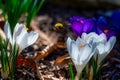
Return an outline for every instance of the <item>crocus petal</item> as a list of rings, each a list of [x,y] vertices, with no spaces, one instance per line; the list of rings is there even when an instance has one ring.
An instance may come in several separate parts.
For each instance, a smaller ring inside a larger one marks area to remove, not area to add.
[[[88,58],[90,54],[91,50],[88,46],[87,44],[85,47],[81,48],[77,56],[76,55],[77,61],[73,63],[75,63],[76,71],[77,69],[77,74],[79,74],[80,76],[80,74],[89,60],[88,59],[90,58]],[[75,54],[74,53],[74,55],[75,55]]]
[[[107,40],[109,40],[112,36],[116,36],[117,31],[116,33],[114,30],[110,30],[107,34],[106,32]]]
[[[100,43],[102,44],[98,43],[100,44],[97,46],[98,51],[99,49],[98,60],[98,64],[100,64],[100,63],[108,54],[112,49],[116,41],[116,37],[114,35],[113,38],[112,36],[106,44],[105,44]],[[103,47],[103,48],[102,49],[102,47]]]
[[[77,22],[74,22],[74,24],[73,22],[71,26],[73,27],[71,27],[74,33],[75,32],[77,35],[81,35],[82,31],[83,25]]]
[[[33,44],[33,42],[34,44],[37,39],[38,39],[39,35],[37,32],[32,31],[29,33],[27,33],[23,36],[22,41],[21,39],[19,46],[20,44],[21,49],[23,49]]]
[[[102,60],[106,57],[109,52],[108,50],[110,50],[110,48],[111,44],[109,43],[107,43],[106,46],[100,46],[105,48],[103,49],[102,48],[98,47],[97,50],[99,48],[98,60],[98,64],[100,64]],[[101,49],[102,49],[102,51],[100,51]],[[108,51],[105,51],[106,50]]]
[[[98,55],[98,61],[97,61],[99,65],[101,62],[105,57],[104,57],[106,54],[105,49],[105,45],[102,43],[98,43],[97,47],[98,53],[97,51]],[[95,56],[97,56],[96,54]]]
[[[78,47],[76,44],[76,43],[73,39],[72,41],[70,37],[68,37],[67,42],[67,48],[70,55],[74,63],[77,63],[77,57],[79,56],[77,56],[79,52]]]
[[[104,59],[106,54],[108,53],[104,52],[103,54],[98,54],[97,66],[98,65],[99,65],[103,59]]]
[[[85,21],[83,27],[83,31],[87,33],[91,30],[92,30],[92,29],[94,25],[95,24],[93,19],[89,19]]]
[[[71,53],[71,51],[70,46],[72,41],[70,37],[68,37],[67,42],[67,48],[69,53]]]
[[[104,32],[104,30],[109,30],[111,28],[109,27],[108,26],[108,22],[106,18],[102,16],[101,15],[96,23],[96,31],[94,31],[98,34],[100,34]]]
[[[101,15],[96,23],[96,28],[94,29],[95,31],[98,35],[102,33],[106,33],[105,34],[107,38],[108,41],[111,36],[116,36],[117,30],[115,30],[115,27],[114,27],[108,24],[111,24],[107,22],[109,21],[104,17],[102,16]],[[118,19],[118,21],[119,21],[119,20]],[[113,20],[113,22],[114,22],[114,21]]]
[[[86,65],[89,60],[88,60],[90,56],[92,50],[87,44],[82,50],[81,48],[81,53],[78,55],[81,56],[77,59],[79,59],[79,64],[83,65],[84,63]]]
[[[112,49],[116,41],[116,37],[114,36],[112,36],[108,41],[106,44],[106,46],[105,51],[109,53]]]
[[[104,51],[105,46],[104,43],[98,43],[96,48],[97,48],[99,54],[104,54],[105,50]]]
[[[71,49],[71,53],[69,53],[74,63],[77,63],[77,59],[79,51],[78,47],[75,42],[76,41],[73,42],[72,40],[71,44],[71,48],[69,49]]]
[[[87,45],[83,47],[85,48],[80,50],[82,50],[81,53],[82,55],[80,57],[80,63],[85,64],[86,63],[88,63],[85,61],[89,61],[86,59],[90,59],[88,57],[90,56],[92,49],[91,50],[90,46]],[[85,63],[83,63],[83,62],[84,62]]]
[[[99,34],[103,33],[103,29],[102,31],[99,27],[97,27],[95,32],[99,35]]]
[[[86,45],[83,50],[82,48],[80,52],[79,51],[80,54],[78,56],[78,61],[77,59],[78,63],[76,64],[75,65],[77,71],[77,74],[80,75],[80,74],[88,62],[94,54],[96,49],[95,46],[96,48],[96,44],[91,43],[92,46]]]
[[[71,29],[74,30],[72,31],[78,35],[76,36],[81,36],[82,33],[85,32],[87,33],[90,32],[95,24],[95,19],[91,18],[93,19],[86,19],[82,17],[75,16],[71,18],[70,17]]]
[[[98,42],[106,42],[107,38],[106,40],[106,35],[103,33],[99,35],[94,32],[92,32],[88,34],[84,33],[83,33],[81,37],[82,37],[82,39],[86,40],[87,43],[90,43],[92,40],[97,43]]]
[[[79,48],[80,45],[84,45],[85,43],[79,36],[76,41],[76,46],[77,44]]]
[[[15,34],[16,40],[15,40],[18,45],[22,45],[22,43],[20,42],[24,41],[23,39],[25,38],[25,40],[26,42],[27,36],[26,38],[24,36],[28,33],[27,32],[25,28],[26,27],[21,27],[20,31],[17,32],[20,33],[18,36],[16,31]],[[17,35],[17,36],[16,37],[16,35]]]
[[[12,44],[13,44],[12,37],[12,36],[9,23],[7,22],[6,22],[4,27],[4,31],[6,36],[10,42]]]
[[[81,38],[87,43],[89,43],[94,39],[98,39],[98,35],[94,32],[92,32],[88,34],[84,33],[82,34]],[[95,41],[96,41],[97,40],[95,40]]]
[[[105,34],[103,33],[99,35],[98,40],[100,42],[107,42],[107,38]]]
[[[96,33],[92,32],[88,34],[85,40],[86,40],[87,43],[90,43],[92,41],[96,42],[98,38],[98,35]]]
[[[96,24],[97,24],[97,27],[102,30],[106,29],[107,28],[109,27],[107,27],[108,23],[108,22],[106,18],[102,16],[100,16]]]
[[[27,37],[28,35],[28,39],[26,40],[28,40],[27,43],[29,45],[33,45],[31,44],[35,43],[39,36],[39,33],[34,31],[30,31],[32,32],[28,33]]]
[[[87,33],[85,33],[83,32],[81,36],[82,41],[83,40],[87,39]]]
[[[17,41],[18,45],[22,38],[26,34],[26,31],[24,29],[25,28],[25,25],[17,23],[14,29],[14,33],[13,33],[13,42]],[[18,39],[18,41],[17,41],[17,37],[20,36],[21,34],[23,34],[20,39]],[[23,31],[22,31],[23,30]],[[24,33],[24,34],[23,33]]]
[[[87,63],[91,58],[93,56],[96,50],[96,43],[95,43],[92,41],[89,44],[85,46],[86,50],[85,51],[86,51],[87,55],[86,54],[82,54],[81,58],[82,58],[84,64],[86,62]],[[87,49],[88,51],[86,51]],[[84,57],[83,56],[84,56]],[[86,56],[86,57],[85,57]]]

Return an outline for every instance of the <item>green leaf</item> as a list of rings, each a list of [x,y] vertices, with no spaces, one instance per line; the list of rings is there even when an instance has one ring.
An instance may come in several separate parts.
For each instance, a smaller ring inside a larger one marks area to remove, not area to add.
[[[34,6],[29,6],[28,10],[27,13],[28,11],[27,22],[27,27],[29,27],[31,21],[36,14],[40,9],[45,1],[46,0],[42,0],[41,1],[41,2],[38,2],[41,0],[38,0],[34,0],[34,2],[32,1],[34,3],[31,3],[31,5],[34,4],[32,5]],[[40,3],[41,4],[37,4],[39,3]]]
[[[9,53],[9,56],[8,54],[8,50],[7,49],[9,45],[8,46],[8,41],[2,40],[1,36],[0,38],[0,52],[1,52],[0,56],[0,60],[2,67],[2,71],[4,75],[7,75],[9,71],[10,73],[9,72],[10,80],[13,80],[14,78],[14,74],[16,67],[16,63],[19,51],[19,49],[16,45],[15,43],[13,47],[12,45],[12,49]]]
[[[72,65],[72,63],[70,61],[69,67],[70,77],[71,75],[71,80],[74,80],[74,75]]]

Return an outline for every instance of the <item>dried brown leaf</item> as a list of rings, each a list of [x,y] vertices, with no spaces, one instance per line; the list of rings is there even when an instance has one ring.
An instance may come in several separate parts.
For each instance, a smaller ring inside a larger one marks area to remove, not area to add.
[[[67,64],[70,60],[70,58],[68,54],[67,54],[65,55],[64,55],[56,59],[55,64],[58,65],[63,66],[61,65]]]

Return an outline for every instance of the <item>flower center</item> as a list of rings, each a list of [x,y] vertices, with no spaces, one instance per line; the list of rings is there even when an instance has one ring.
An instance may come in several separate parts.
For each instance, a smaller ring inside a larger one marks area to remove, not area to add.
[[[26,27],[26,31],[28,31],[30,29]]]
[[[80,23],[84,23],[84,21],[82,20],[80,20]]]
[[[104,32],[105,34],[108,33],[109,30],[105,29]]]
[[[83,48],[83,45],[78,46],[81,48]]]

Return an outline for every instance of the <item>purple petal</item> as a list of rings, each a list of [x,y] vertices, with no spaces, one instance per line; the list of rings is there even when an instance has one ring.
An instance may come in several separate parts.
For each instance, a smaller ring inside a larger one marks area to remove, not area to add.
[[[108,22],[106,18],[102,16],[100,16],[97,22],[97,27],[101,29],[102,30],[108,29],[109,27],[108,26]]]
[[[104,32],[99,28],[97,26],[96,33],[99,35]]]
[[[81,23],[75,22],[74,23],[73,22],[71,26],[73,27],[71,27],[73,31],[74,32],[78,35],[81,35],[82,34],[82,30],[83,26]]]
[[[107,39],[108,41],[110,37],[115,36],[116,36],[116,35],[115,31],[110,30],[106,33]]]
[[[89,19],[84,22],[83,31],[87,33],[91,31],[95,24],[95,23],[94,19]]]

